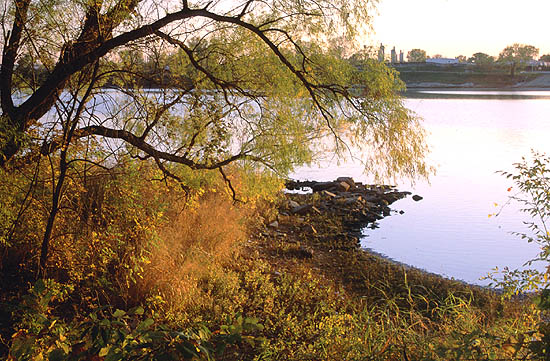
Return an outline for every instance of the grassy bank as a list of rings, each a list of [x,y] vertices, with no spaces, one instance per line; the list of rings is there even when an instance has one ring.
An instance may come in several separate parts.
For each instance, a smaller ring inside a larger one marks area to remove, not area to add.
[[[506,73],[490,73],[441,71],[411,71],[401,70],[399,77],[406,83],[408,87],[420,86],[424,83],[440,84],[442,86],[462,86],[466,84],[470,87],[489,88],[501,88],[510,87],[520,83],[527,82],[535,79],[541,75],[533,73],[522,73],[512,77]]]
[[[116,174],[89,173],[85,181],[69,184],[67,206],[61,212],[45,277],[38,278],[35,271],[41,231],[47,216],[48,184],[41,190],[26,196],[26,173],[2,174],[22,191],[20,195],[1,188],[5,216],[1,260],[1,356],[10,360],[124,360],[128,359],[313,360],[423,360],[518,359],[528,354],[522,335],[534,329],[539,316],[529,302],[507,301],[492,292],[397,265],[359,249],[355,233],[358,214],[325,207],[327,195],[283,195],[279,182],[256,175],[245,176],[237,170],[227,175],[240,195],[236,203],[223,178],[207,173],[191,175],[186,188],[159,178],[155,167],[145,164],[117,169]],[[15,201],[20,196],[33,212],[21,212]],[[298,213],[291,201],[312,206]],[[18,228],[9,227],[16,218]]]

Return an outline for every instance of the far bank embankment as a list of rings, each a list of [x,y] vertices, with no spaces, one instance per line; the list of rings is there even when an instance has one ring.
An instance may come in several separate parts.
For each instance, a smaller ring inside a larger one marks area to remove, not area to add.
[[[483,89],[524,90],[543,90],[550,89],[550,73],[520,73],[513,77],[508,74],[498,73],[452,72],[448,71],[402,71],[399,76],[405,83],[408,89],[462,89],[466,88]]]

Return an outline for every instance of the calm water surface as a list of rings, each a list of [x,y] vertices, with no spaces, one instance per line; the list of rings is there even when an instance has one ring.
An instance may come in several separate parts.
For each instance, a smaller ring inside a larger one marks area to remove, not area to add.
[[[512,185],[509,180],[495,173],[500,170],[511,171],[514,163],[521,161],[522,156],[529,156],[532,149],[550,154],[550,92],[521,92],[431,91],[415,92],[406,101],[406,106],[424,118],[424,126],[429,131],[428,143],[431,148],[430,162],[436,166],[438,173],[427,182],[419,182],[413,186],[407,181],[399,182],[399,189],[409,190],[424,197],[419,203],[409,198],[394,203],[393,208],[406,211],[403,215],[395,214],[380,221],[380,229],[364,231],[363,246],[397,261],[450,277],[473,283],[486,284],[480,279],[494,268],[508,266],[516,268],[536,255],[538,248],[514,236],[510,232],[526,230],[523,221],[529,220],[519,209],[519,205],[511,204],[505,207],[497,218],[487,216],[498,212],[511,193],[506,190]],[[300,179],[330,180],[338,176],[349,175],[360,180],[367,181],[359,164],[350,162],[343,164],[325,164],[319,167],[301,168],[293,176]]]

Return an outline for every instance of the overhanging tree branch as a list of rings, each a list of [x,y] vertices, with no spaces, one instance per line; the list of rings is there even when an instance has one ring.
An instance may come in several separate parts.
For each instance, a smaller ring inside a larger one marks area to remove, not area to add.
[[[74,132],[76,137],[80,138],[93,135],[99,135],[108,138],[124,140],[146,154],[154,158],[186,165],[192,169],[196,169],[213,170],[227,165],[238,160],[247,160],[260,161],[258,157],[253,156],[246,151],[241,152],[218,161],[203,163],[194,161],[189,158],[175,154],[158,150],[143,139],[125,130],[114,129],[102,126],[95,125],[82,128]]]

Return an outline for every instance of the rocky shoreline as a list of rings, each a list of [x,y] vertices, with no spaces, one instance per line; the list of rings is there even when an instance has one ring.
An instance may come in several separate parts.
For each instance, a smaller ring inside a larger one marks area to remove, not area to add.
[[[361,237],[361,230],[366,227],[377,228],[377,221],[391,214],[390,205],[396,201],[413,194],[407,191],[397,191],[394,186],[380,185],[365,185],[360,182],[356,182],[350,177],[340,177],[335,180],[327,182],[307,181],[286,181],[286,187],[289,191],[302,190],[311,190],[311,195],[297,193],[289,195],[289,202],[279,212],[284,215],[303,214],[314,212],[321,214],[328,214],[341,218],[344,226],[349,233],[357,237]],[[422,196],[414,195],[413,200],[421,200]]]
[[[363,184],[355,181],[350,177],[340,177],[335,180],[326,182],[286,180],[286,190],[279,204],[277,216],[266,221],[267,228],[264,236],[281,240],[287,245],[292,257],[303,258],[313,258],[314,253],[318,255],[336,250],[344,251],[363,252],[360,241],[363,236],[362,230],[367,227],[372,228],[378,228],[378,221],[394,212],[404,213],[390,208],[391,204],[412,194],[406,191],[399,191],[393,186]],[[413,199],[417,201],[421,200],[422,196],[414,195]]]
[[[361,246],[362,230],[366,227],[377,227],[377,221],[398,211],[390,208],[391,204],[400,199],[410,196],[417,201],[422,200],[420,196],[385,185],[369,185],[356,182],[351,177],[341,177],[331,182],[303,181],[290,180],[286,182],[287,191],[282,194],[277,207],[277,212],[270,217],[264,218],[264,228],[254,237],[255,241],[250,244],[250,251],[259,254],[271,263],[276,270],[273,275],[281,275],[298,267],[308,267],[339,283],[348,291],[362,298],[374,302],[384,297],[385,291],[411,287],[427,297],[434,297],[442,301],[451,294],[459,294],[474,299],[478,305],[486,305],[495,301],[495,292],[486,288],[466,284],[462,281],[449,279],[390,260],[372,252],[365,251]]]

